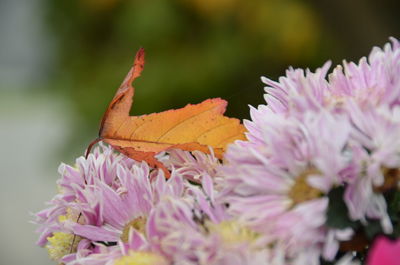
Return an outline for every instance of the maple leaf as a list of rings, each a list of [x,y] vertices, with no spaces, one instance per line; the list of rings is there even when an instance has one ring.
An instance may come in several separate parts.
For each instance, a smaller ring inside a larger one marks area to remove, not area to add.
[[[140,49],[137,53],[133,65],[108,107],[102,119],[98,138],[89,145],[86,156],[88,155],[92,146],[99,141],[104,141],[120,152],[137,161],[146,161],[149,165],[163,169],[168,178],[169,172],[163,164],[155,158],[156,153],[174,148],[190,151],[198,150],[206,153],[210,152],[208,145],[213,148],[216,156],[221,159],[227,145],[235,140],[245,140],[245,129],[238,119],[223,116],[228,102],[219,98],[208,99],[196,105],[189,104],[182,108],[147,115],[135,116],[129,115],[133,99],[134,91],[132,83],[141,73],[144,67],[144,49]]]

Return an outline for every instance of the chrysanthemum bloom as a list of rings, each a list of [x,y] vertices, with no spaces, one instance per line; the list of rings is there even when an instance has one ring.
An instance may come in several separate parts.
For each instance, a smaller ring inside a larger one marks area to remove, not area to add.
[[[284,246],[279,243],[274,245],[268,244],[263,240],[262,235],[244,224],[237,217],[228,215],[225,207],[220,208],[219,201],[211,198],[218,198],[218,194],[211,194],[201,189],[194,191],[196,200],[192,203],[180,198],[169,198],[155,207],[149,218],[147,234],[154,254],[158,253],[175,265],[290,265],[318,264],[316,263],[307,263],[310,259],[309,255],[314,255],[312,251],[305,250],[299,253],[291,260],[286,259]],[[347,255],[336,264],[338,265],[359,265]],[[203,183],[203,186],[212,186],[211,181],[207,184]]]
[[[159,247],[161,243],[159,239],[161,234],[157,233],[152,227],[154,211],[159,212],[162,208],[169,214],[175,216],[181,214],[174,211],[174,207],[170,207],[166,209],[162,206],[168,202],[177,200],[187,206],[188,213],[198,216],[209,213],[209,220],[219,220],[224,218],[223,205],[218,205],[214,200],[214,193],[212,180],[208,175],[201,178],[203,188],[186,183],[187,192],[189,195],[185,197],[176,196],[173,194],[164,194],[159,197],[162,201],[156,204],[150,211],[150,216],[149,221],[145,223],[143,227],[144,231],[141,232],[135,229],[130,229],[127,240],[122,239],[118,239],[118,245],[106,247],[103,245],[95,242],[96,250],[85,257],[78,257],[72,264],[77,264],[86,265],[91,264],[95,265],[108,264],[129,264],[152,265],[177,264],[172,258],[181,250],[178,249],[173,252],[167,251],[168,255],[165,255],[165,249]],[[173,233],[184,232],[188,232],[187,236],[192,237],[190,231],[183,230],[184,224],[177,223],[163,215],[161,218],[163,222],[175,222],[168,224],[176,228],[167,232]],[[164,181],[157,179],[159,185],[163,185]],[[164,191],[166,186],[159,189]],[[177,240],[176,244],[181,243]],[[161,229],[157,225],[157,229]]]
[[[150,217],[148,229],[148,237],[155,252],[160,253],[174,264],[179,265],[230,265],[269,264],[284,265],[281,263],[269,263],[269,249],[258,244],[258,234],[250,229],[233,220],[215,220],[215,214],[212,219],[205,212],[201,212],[193,209],[189,202],[175,198],[170,198],[156,206]]]
[[[354,160],[358,167],[358,173],[354,179],[348,179],[348,186],[346,190],[345,198],[349,211],[350,217],[354,220],[359,220],[365,224],[369,223],[366,219],[379,220],[385,233],[392,233],[393,227],[387,212],[387,203],[382,193],[398,188],[400,180],[400,143],[399,139],[400,129],[400,46],[396,39],[391,38],[392,43],[384,45],[384,49],[375,47],[367,58],[362,58],[358,64],[344,62],[343,67],[338,66],[329,77],[332,92],[342,103],[342,109],[351,116],[352,130],[351,134],[352,145],[356,147],[353,151]]]
[[[229,147],[226,156],[227,164],[222,168],[222,172],[225,176],[225,200],[229,205],[230,213],[263,234],[265,240],[269,243],[277,241],[284,241],[289,256],[296,256],[299,251],[310,251],[308,264],[317,264],[321,252],[328,259],[332,259],[338,249],[338,243],[336,239],[347,240],[352,234],[351,228],[341,231],[329,229],[325,226],[328,201],[327,193],[333,188],[342,184],[340,174],[350,166],[348,157],[346,153],[346,145],[350,132],[350,123],[346,116],[330,114],[326,111],[305,113],[301,120],[295,117],[282,115],[263,115],[262,110],[269,111],[262,107],[257,114],[257,125],[259,129],[256,145],[243,142]]]
[[[384,49],[374,47],[369,56],[361,59],[358,65],[352,62],[343,62],[343,66],[337,66],[329,77],[329,82],[332,88],[331,93],[340,101],[352,99],[361,105],[367,104],[372,104],[375,106],[388,106],[392,107],[400,104],[400,44],[395,38],[391,38],[391,43],[385,44]]]
[[[41,225],[40,229],[42,235],[39,241],[40,246],[48,243],[49,252],[56,261],[68,253],[73,253],[62,261],[68,261],[91,254],[91,250],[85,248],[92,248],[93,243],[103,242],[103,244],[115,244],[120,240],[126,242],[130,229],[133,228],[140,232],[144,232],[147,216],[152,208],[156,204],[165,196],[182,196],[184,189],[183,180],[173,172],[171,177],[167,182],[162,173],[151,173],[147,164],[136,162],[122,155],[115,154],[110,147],[102,146],[102,151],[97,150],[86,159],[78,158],[76,168],[64,165],[59,168],[63,178],[59,181],[60,192],[51,202],[52,206],[38,214],[38,221]],[[151,183],[150,179],[155,179]]]
[[[181,175],[188,179],[201,182],[209,196],[213,196],[213,182],[210,175],[214,175],[219,162],[214,156],[196,152],[192,154],[178,150],[172,150],[170,155],[162,154],[160,159],[170,166],[173,176],[167,181],[160,171],[152,170],[144,163],[139,163],[114,152],[111,147],[101,145],[86,159],[82,157],[77,159],[76,168],[62,164],[59,169],[62,177],[58,182],[61,192],[50,202],[51,207],[39,213],[37,222],[42,226],[38,229],[42,233],[39,244],[47,246],[49,253],[54,260],[71,264],[85,258],[86,262],[93,262],[92,254],[96,254],[97,264],[101,264],[100,257],[105,257],[105,252],[122,253],[111,249],[117,249],[116,244],[127,244],[129,232],[133,230],[145,236],[147,218],[153,207],[163,200],[168,197],[172,198],[186,196],[185,200],[191,203],[195,200],[200,200],[200,204],[204,205],[208,200],[204,197],[199,197],[199,189],[183,179]],[[214,211],[217,215],[219,211]]]
[[[91,254],[84,257],[79,257],[68,264],[73,265],[127,265],[125,264],[134,265],[167,265],[172,264],[167,259],[159,254],[152,252],[145,236],[132,228],[130,231],[126,242],[119,240],[118,244],[114,246],[107,246],[95,243],[95,250]]]
[[[118,155],[109,147],[103,145],[99,148],[96,148],[92,154],[86,159],[83,157],[77,158],[75,167],[63,164],[59,168],[59,172],[61,177],[57,182],[59,189],[59,193],[49,202],[50,207],[38,213],[36,222],[40,225],[38,230],[41,234],[37,244],[44,246],[47,242],[47,247],[52,258],[56,260],[65,255],[78,250],[83,254],[86,252],[85,248],[91,243],[73,235],[70,230],[64,227],[65,222],[69,220],[76,222],[78,219],[81,224],[84,218],[80,216],[79,208],[75,207],[81,190],[91,186],[100,180],[109,185],[115,180],[117,167],[131,168],[138,163],[122,155]]]
[[[217,174],[217,169],[220,165],[219,161],[214,155],[212,148],[210,148],[210,154],[206,154],[202,152],[198,151],[189,152],[178,149],[175,149],[168,152],[169,154],[167,158],[164,163],[170,168],[175,170],[177,174],[181,175],[185,179],[187,179],[196,182],[201,182],[203,176],[207,175],[213,178],[215,178]]]
[[[369,63],[363,58],[358,65],[351,63],[344,63],[345,73],[340,66],[326,79],[329,63],[313,73],[299,69],[289,69],[286,76],[275,82],[266,78],[261,79],[268,85],[265,89],[267,105],[260,105],[257,109],[251,108],[251,121],[245,121],[249,142],[238,142],[229,148],[226,158],[228,164],[223,167],[222,173],[225,177],[225,200],[230,206],[230,212],[238,216],[258,231],[262,231],[269,241],[285,239],[289,253],[305,248],[320,251],[327,260],[333,258],[338,248],[337,239],[346,240],[351,234],[349,229],[342,231],[328,229],[326,225],[327,195],[332,188],[343,186],[346,190],[345,199],[351,220],[362,222],[365,226],[370,220],[379,220],[384,232],[388,233],[392,232],[392,226],[386,207],[386,202],[382,192],[399,187],[399,117],[398,105],[400,101],[400,44],[392,38],[392,45],[387,44],[384,50],[375,47],[369,57]]]
[[[118,167],[115,182],[111,186],[98,179],[93,185],[79,191],[78,203],[75,205],[85,220],[84,224],[69,221],[64,225],[71,229],[73,233],[93,241],[112,242],[116,242],[120,239],[126,241],[130,227],[143,232],[147,217],[154,204],[158,203],[161,198],[165,196],[181,196],[183,193],[183,185],[182,180],[177,174],[172,174],[171,180],[166,181],[164,176],[160,170],[153,183],[150,183],[149,167],[144,162],[139,166],[134,166],[130,169]]]
[[[342,106],[345,112],[350,116],[352,125],[351,138],[351,143],[355,148],[352,155],[356,171],[355,178],[350,178],[346,180],[345,202],[349,211],[349,217],[355,221],[360,221],[365,227],[377,221],[380,223],[382,232],[390,235],[393,231],[393,225],[396,225],[397,218],[391,218],[388,212],[389,205],[394,205],[394,201],[387,201],[391,198],[395,198],[394,194],[399,192],[400,182],[400,143],[399,139],[400,131],[400,48],[398,40],[391,38],[392,43],[384,45],[384,49],[375,47],[368,58],[362,58],[358,64],[344,62],[344,69],[338,66],[330,76],[330,82],[332,86],[332,90],[343,102]]]
[[[367,261],[367,265],[400,265],[399,253],[400,251],[400,240],[395,241],[391,241],[390,239],[383,237],[378,237],[375,241],[369,253]]]
[[[384,233],[391,233],[393,229],[387,210],[387,206],[383,193],[390,190],[398,188],[398,184],[400,180],[400,141],[399,137],[400,133],[400,107],[397,106],[390,109],[386,106],[374,107],[370,106],[369,108],[361,107],[353,103],[349,103],[348,106],[350,113],[352,124],[352,141],[359,145],[360,147],[355,158],[360,165],[356,179],[348,179],[348,187],[346,190],[345,199],[349,209],[350,217],[354,220],[360,220],[365,223],[367,218],[375,220],[380,220]]]
[[[323,107],[336,106],[332,104],[330,88],[326,78],[327,73],[331,64],[329,61],[321,68],[317,69],[315,73],[313,73],[309,70],[297,69],[290,68],[286,72],[286,77],[280,77],[279,82],[276,82],[265,77],[262,77],[262,81],[267,85],[265,88],[265,99],[268,104],[268,108],[275,114],[286,114],[297,117],[302,116],[302,113],[309,111],[319,111]]]
[[[288,68],[285,77],[279,77],[279,83],[262,76],[262,81],[267,85],[265,88],[265,99],[268,104],[268,108],[274,113],[283,113],[295,116],[301,116],[303,112],[312,111],[319,111],[322,107],[330,110],[340,108],[342,103],[350,99],[355,101],[359,104],[371,103],[376,106],[383,105],[393,106],[400,104],[400,78],[398,73],[400,72],[400,43],[395,38],[391,38],[391,44],[387,43],[382,50],[375,46],[369,56],[361,59],[358,65],[352,62],[349,63],[344,60],[343,65],[338,65],[329,76],[328,81],[326,78],[331,63],[327,62],[323,67],[318,69],[313,73],[308,70]]]

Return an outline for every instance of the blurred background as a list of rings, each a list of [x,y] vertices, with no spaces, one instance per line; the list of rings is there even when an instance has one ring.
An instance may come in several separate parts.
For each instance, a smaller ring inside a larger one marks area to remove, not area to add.
[[[229,101],[227,115],[242,118],[249,118],[248,106],[263,103],[263,85],[259,78],[264,75],[277,80],[289,65],[296,67],[308,67],[313,70],[329,60],[338,65],[343,59],[356,60],[369,53],[373,45],[383,46],[390,36],[399,37],[400,25],[398,14],[400,3],[396,1],[336,0],[250,0],[66,0],[0,0],[0,136],[2,140],[0,156],[1,165],[0,206],[1,213],[0,224],[0,264],[53,264],[47,257],[46,251],[34,245],[36,238],[31,213],[41,210],[56,192],[57,168],[60,162],[74,163],[75,158],[83,153],[88,143],[97,136],[99,122],[108,103],[127,72],[139,47],[145,47],[147,53],[145,71],[135,84],[136,92],[132,114],[142,114],[180,107],[188,103],[198,103],[210,97],[221,97]]]

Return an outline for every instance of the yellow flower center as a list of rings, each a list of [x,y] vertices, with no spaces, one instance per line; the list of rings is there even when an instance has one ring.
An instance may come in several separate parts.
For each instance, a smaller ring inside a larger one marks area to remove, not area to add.
[[[126,224],[123,229],[121,237],[120,237],[123,242],[128,242],[129,236],[129,232],[131,228],[133,228],[140,232],[140,233],[145,234],[146,217],[138,217]]]
[[[321,173],[315,168],[311,168],[306,170],[298,176],[295,183],[292,187],[288,194],[289,196],[292,200],[293,205],[317,198],[321,196],[322,195],[322,191],[310,186],[307,182],[307,178],[311,175],[316,175]]]
[[[55,232],[52,236],[47,238],[48,242],[46,246],[49,255],[52,260],[57,261],[61,259],[64,256],[70,253],[75,252],[76,252],[78,243],[82,239],[78,236],[77,235],[74,241],[74,236],[75,235],[62,232]]]
[[[240,243],[251,243],[255,241],[258,237],[258,233],[234,221],[224,221],[218,224],[210,223],[207,224],[210,233],[217,233],[221,236],[222,240],[225,244],[230,245]]]
[[[114,265],[166,265],[168,264],[166,260],[163,257],[151,252],[139,252],[129,251],[128,255],[122,257],[114,262]]]

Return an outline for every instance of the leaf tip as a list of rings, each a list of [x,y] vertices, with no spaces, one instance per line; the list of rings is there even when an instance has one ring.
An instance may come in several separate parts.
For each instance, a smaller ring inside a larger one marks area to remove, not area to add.
[[[140,47],[136,54],[136,58],[134,59],[144,59],[145,53],[145,49],[142,47]]]
[[[135,79],[140,76],[142,71],[143,71],[145,62],[145,49],[142,47],[141,47],[136,54],[134,61],[133,68],[133,72],[130,78],[129,82],[131,82]]]

